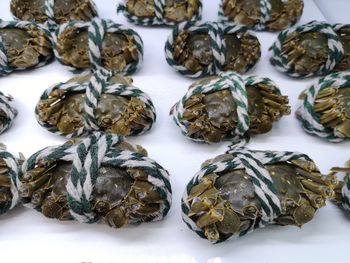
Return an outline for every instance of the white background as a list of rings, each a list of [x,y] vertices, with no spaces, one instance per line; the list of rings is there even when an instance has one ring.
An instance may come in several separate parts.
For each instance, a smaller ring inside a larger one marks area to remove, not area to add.
[[[171,32],[169,28],[146,28],[127,24],[141,34],[145,45],[145,60],[141,71],[134,75],[134,84],[149,94],[153,100],[158,114],[158,120],[152,131],[140,137],[130,138],[131,142],[142,144],[148,150],[150,157],[156,160],[170,172],[173,191],[173,206],[165,221],[116,230],[103,225],[83,225],[76,222],[63,222],[47,219],[38,212],[25,208],[18,208],[0,217],[0,257],[2,262],[158,262],[285,262],[349,262],[350,217],[329,202],[325,208],[320,209],[313,220],[302,228],[270,226],[239,239],[216,245],[212,245],[189,230],[181,220],[180,201],[184,189],[188,181],[198,170],[202,162],[225,152],[228,143],[213,145],[196,144],[183,137],[168,114],[174,103],[184,95],[188,87],[193,81],[177,74],[166,63],[163,50],[166,39]],[[269,63],[268,49],[276,38],[275,33],[257,33],[262,45],[262,57],[256,68],[248,73],[265,75],[276,81],[284,94],[289,96],[293,113],[274,125],[273,131],[268,134],[254,137],[248,147],[254,149],[299,151],[305,153],[315,160],[321,170],[325,173],[333,166],[341,166],[349,157],[349,141],[338,144],[332,144],[304,133],[295,117],[295,111],[300,103],[297,98],[300,92],[316,79],[297,80],[289,78],[276,71]],[[46,146],[65,143],[65,139],[48,132],[38,125],[34,116],[34,108],[42,92],[54,83],[67,80],[73,75],[56,62],[45,67],[28,72],[15,73],[0,79],[0,90],[15,97],[14,105],[20,112],[11,130],[0,136],[0,140],[8,146],[8,150],[15,154],[20,151],[28,157],[36,151]],[[121,23],[126,23],[123,16],[117,16],[115,12],[116,0],[96,0],[101,18],[109,18]],[[305,11],[300,23],[305,23],[314,19],[321,20],[325,19],[312,0],[305,0]],[[220,0],[204,0],[204,13],[203,20],[216,20],[217,8]],[[10,20],[9,0],[1,0],[0,5],[0,18]]]

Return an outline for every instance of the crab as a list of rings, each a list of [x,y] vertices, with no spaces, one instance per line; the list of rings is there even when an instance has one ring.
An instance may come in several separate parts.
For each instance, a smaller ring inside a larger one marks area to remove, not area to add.
[[[278,0],[270,0],[271,8],[271,12],[269,20],[266,22],[265,26],[268,31],[279,31],[284,29],[298,21],[302,14],[303,10],[304,4],[302,0],[290,0],[286,1]],[[237,23],[242,24],[249,27],[253,27],[259,23],[261,19],[260,2],[259,0],[223,0],[223,11],[225,16]]]
[[[211,46],[211,41],[208,34],[200,33],[191,33],[185,30],[185,31],[180,32],[174,41],[173,46],[174,53],[173,54],[176,61],[190,71],[194,73],[199,71],[213,63],[213,52]],[[247,32],[236,32],[238,33],[224,35],[224,40],[226,44],[225,57],[225,61],[222,67],[222,71],[229,71],[231,70],[243,74],[253,66],[259,59],[261,55],[261,52],[259,40],[254,36]]]
[[[92,198],[90,201],[93,212],[97,214],[105,223],[114,228],[120,228],[128,224],[134,224],[142,222],[147,222],[151,218],[158,214],[161,208],[162,199],[155,186],[148,181],[148,175],[146,170],[142,170],[138,168],[125,168],[102,165],[99,170],[98,176],[92,192]],[[62,221],[73,220],[73,218],[69,211],[66,186],[72,167],[72,163],[65,161],[39,161],[34,169],[28,171],[24,174],[23,183],[20,189],[21,196],[25,202],[49,218],[54,218]],[[140,146],[132,145],[126,142],[122,142],[114,146],[119,150],[126,150],[146,156],[147,154],[146,150]],[[74,139],[67,144],[75,144]]]
[[[326,35],[320,32],[314,31],[302,33],[294,32],[287,35],[286,40],[282,44],[282,51],[281,55],[287,55],[289,61],[288,65],[293,68],[293,71],[299,74],[306,75],[312,73],[316,73],[326,64],[328,57],[328,39]]]
[[[319,91],[316,98],[313,108],[314,112],[320,114],[320,120],[321,124],[332,129],[334,129],[334,133],[346,138],[350,138],[350,87],[337,88],[333,87],[328,87]]]
[[[136,44],[135,39],[132,35],[114,32],[116,33],[106,33],[103,40],[102,50],[101,55],[102,59],[102,63],[105,68],[119,72],[123,71],[129,64],[139,61],[139,56]],[[81,29],[74,27],[69,27],[57,36],[57,51],[61,59],[62,63],[78,69],[85,69],[90,67],[91,63],[89,57],[88,34],[87,29]]]
[[[336,64],[334,71],[342,71],[349,70],[350,68],[350,26],[344,26],[336,32],[340,39],[343,47],[344,49],[344,55],[342,60]]]
[[[199,9],[200,4],[200,0],[165,0],[164,16],[166,20],[173,22],[179,23],[180,22],[189,20],[197,14]],[[129,13],[141,18],[151,18],[155,17],[155,5],[154,0],[128,0],[126,3],[127,9]]]
[[[200,179],[199,183],[192,187],[188,196],[185,201],[189,203],[190,208],[187,214],[204,233],[205,237],[212,242],[216,242],[220,240],[225,240],[231,236],[247,232],[261,221],[262,211],[260,202],[255,193],[253,184],[251,179],[245,171],[241,169],[233,170],[219,174],[213,173],[206,175]],[[264,165],[273,180],[277,195],[281,203],[282,213],[275,219],[274,223],[278,225],[292,225],[300,227],[310,221],[313,217],[317,209],[323,207],[326,201],[334,196],[334,187],[338,183],[334,175],[322,176],[313,161],[297,160],[293,161]],[[205,162],[201,168],[214,164],[217,162],[229,160],[233,158],[231,154],[225,154]]]
[[[97,119],[97,123],[101,130],[105,132],[126,136],[137,134],[145,130],[149,130],[153,123],[152,113],[147,107],[144,101],[137,97],[120,96],[115,94],[103,93],[99,101],[96,113]],[[79,91],[70,91],[57,89],[53,89],[50,93],[48,98],[40,100],[37,106],[38,118],[40,122],[48,124],[57,128],[59,132],[65,135],[73,133],[84,127],[84,117],[85,111],[84,104],[86,96],[85,90]],[[119,83],[130,86],[132,82],[131,78],[116,75],[109,80],[109,85]],[[76,82],[82,85],[86,84],[89,80],[91,73],[74,78],[68,82]]]
[[[9,66],[13,68],[28,68],[33,67],[37,65],[44,60],[52,56],[51,43],[49,38],[42,29],[32,24],[28,24],[22,28],[10,28],[8,27],[0,28],[0,37],[5,47],[6,52]]]
[[[187,129],[188,135],[192,138],[200,139],[208,143],[216,143],[222,140],[228,139],[235,137],[235,133],[237,122],[236,103],[229,89],[222,90],[204,94],[202,93],[193,95],[185,102],[184,107],[185,110],[181,118],[183,122],[187,123]],[[282,116],[290,114],[290,107],[288,104],[288,98],[279,94],[274,88],[262,83],[251,86],[246,86],[248,98],[248,110],[250,121],[249,134],[260,134],[269,132],[272,128],[272,123],[279,120]],[[189,89],[194,89],[196,86],[206,84],[217,77],[208,77],[191,85]]]
[[[92,0],[54,0],[54,8],[55,20],[58,24],[62,24],[70,20],[89,21],[93,18],[97,16],[97,12],[91,1]],[[40,23],[46,22],[48,18],[45,12],[45,0],[11,0],[11,12],[18,18],[22,20],[27,20],[34,21]]]

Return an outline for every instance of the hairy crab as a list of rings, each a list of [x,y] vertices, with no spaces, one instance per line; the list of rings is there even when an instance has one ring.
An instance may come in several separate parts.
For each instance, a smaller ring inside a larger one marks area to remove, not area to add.
[[[138,64],[142,59],[142,53],[140,50],[142,45],[142,41],[135,31],[128,29],[117,29],[121,25],[114,24],[110,21],[108,21],[108,27],[115,27],[112,32],[108,31],[102,36],[101,59],[103,67],[109,70],[120,73],[125,71],[129,68],[131,64]],[[57,57],[61,63],[79,70],[83,70],[91,67],[91,62],[89,54],[89,31],[90,23],[84,23],[73,22],[62,25],[57,37],[57,42],[55,46],[56,54]]]
[[[163,19],[169,22],[173,22],[177,23],[190,20],[199,13],[199,9],[201,5],[200,0],[165,0],[164,2]],[[142,19],[147,18],[156,18],[155,2],[159,0],[126,0],[126,8],[128,13]]]
[[[66,22],[70,20],[89,21],[93,18],[97,16],[97,12],[94,3],[90,0],[55,0],[53,8],[54,19],[57,24],[61,24]],[[40,23],[44,23],[48,20],[48,16],[45,10],[47,0],[11,0],[11,11],[18,19],[23,20],[27,20],[34,21]]]
[[[339,61],[336,65],[334,70],[337,71],[345,71],[350,69],[350,26],[349,24],[343,25],[345,24],[336,24],[333,28],[339,37],[341,42],[344,49],[344,55],[341,61]]]
[[[290,26],[295,24],[300,18],[303,12],[304,4],[302,0],[289,0],[285,1],[281,0],[268,0],[267,2],[271,5],[271,9],[269,13],[269,17],[267,21],[263,21],[263,28],[269,31],[279,31],[284,29]],[[223,0],[222,7],[223,15],[230,20],[248,27],[253,28],[260,24],[263,16],[267,14],[262,14],[261,1],[257,0]]]
[[[213,48],[213,39],[211,39],[208,29],[200,32],[194,32],[190,30],[185,30],[181,31],[176,35],[172,44],[172,55],[176,64],[182,66],[193,75],[203,71],[208,71],[208,68],[213,67],[215,58],[214,56],[215,48]],[[255,65],[260,58],[261,52],[260,43],[256,36],[241,28],[235,32],[232,32],[227,28],[231,25],[226,25],[227,31],[221,36],[222,40],[225,44],[219,52],[223,52],[224,60],[220,66],[222,71],[234,71],[243,74]],[[211,28],[209,25],[203,27]],[[213,75],[214,72],[208,75]]]
[[[109,81],[108,86],[103,92],[98,102],[96,113],[97,124],[101,131],[126,136],[139,134],[149,130],[152,126],[155,120],[155,110],[149,97],[140,90],[132,86],[132,79],[129,77],[123,77],[115,74]],[[79,130],[84,129],[84,122],[86,94],[91,76],[91,74],[83,74],[63,84],[71,87],[68,89],[62,88],[62,83],[44,93],[37,105],[36,110],[37,119],[42,126],[54,132],[58,131],[61,135],[68,136],[72,134],[77,134]],[[83,133],[87,133],[86,129]]]
[[[256,191],[256,187],[250,174],[240,167],[234,168],[240,162],[235,153],[221,155],[211,160],[206,161],[202,166],[200,176],[196,176],[187,187],[183,200],[184,221],[202,237],[215,243],[224,241],[233,236],[241,236],[263,225],[269,224],[302,226],[313,219],[316,210],[324,206],[326,201],[334,196],[334,188],[337,183],[336,177],[331,175],[327,176],[321,175],[314,162],[308,159],[299,159],[295,158],[287,161],[275,161],[263,162],[264,168],[271,178],[275,197],[279,199],[280,212],[275,215],[272,221],[263,222],[263,203]],[[269,158],[279,154],[273,153],[255,152],[255,154],[262,154]],[[259,169],[252,172],[260,173]]]
[[[49,218],[54,218],[62,221],[76,219],[80,222],[87,223],[92,223],[102,220],[111,227],[120,228],[126,225],[159,220],[165,216],[170,208],[171,198],[171,191],[167,172],[159,165],[147,157],[147,151],[140,146],[130,144],[120,139],[109,144],[109,139],[116,140],[109,135],[99,135],[95,134],[84,139],[73,140],[60,147],[50,147],[30,157],[23,167],[23,173],[22,184],[19,190],[24,204],[39,211]],[[83,153],[79,150],[83,145],[88,148],[82,161],[85,167],[90,164],[89,157],[94,158],[93,151],[97,148],[105,152],[105,156],[100,156],[98,167],[91,168],[90,180],[86,179],[87,175],[77,174],[76,157],[68,155],[63,158],[61,149],[72,152],[82,158]],[[75,187],[79,188],[79,182],[85,188],[75,193]],[[106,141],[108,147],[102,147]],[[84,192],[79,198],[75,196]],[[85,203],[81,200],[86,198]]]
[[[237,113],[237,102],[228,85],[224,83],[220,90],[214,89],[212,91],[200,92],[195,92],[187,98],[187,95],[182,109],[179,110],[179,103],[174,106],[171,112],[176,121],[180,122],[186,129],[185,134],[190,138],[208,143],[216,143],[222,140],[226,140],[231,139],[236,136],[236,129],[239,124]],[[249,128],[247,134],[260,134],[269,132],[272,128],[273,122],[278,121],[282,116],[290,114],[290,107],[288,104],[288,97],[282,96],[276,85],[270,79],[264,79],[253,76],[245,80],[245,88],[247,93],[248,105],[248,114],[250,121]],[[220,82],[221,76],[217,77],[209,77],[192,84],[189,89],[189,93],[201,86],[205,86],[214,81]]]
[[[16,21],[4,22],[6,21],[0,21],[0,38],[1,42],[4,47],[4,52],[7,58],[7,63],[10,68],[15,69],[23,69],[35,67],[47,62],[53,57],[52,46],[50,37],[47,31],[35,24],[29,22],[20,24]]]

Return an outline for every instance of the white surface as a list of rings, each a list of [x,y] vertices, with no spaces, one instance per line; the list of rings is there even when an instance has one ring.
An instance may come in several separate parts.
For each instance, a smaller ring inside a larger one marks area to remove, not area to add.
[[[314,1],[325,17],[329,23],[350,23],[350,1],[348,0],[314,0]]]
[[[350,232],[350,221],[341,210],[330,203],[318,212],[314,220],[300,229],[293,227],[270,227],[257,231],[238,240],[216,245],[212,245],[189,230],[181,220],[180,201],[184,189],[189,180],[198,170],[202,162],[224,152],[228,143],[213,145],[206,145],[193,143],[184,137],[168,115],[171,106],[184,95],[192,80],[179,75],[170,68],[164,60],[163,47],[170,30],[166,28],[143,28],[128,24],[140,33],[145,43],[145,61],[141,70],[134,77],[134,83],[150,95],[154,102],[158,113],[158,120],[153,130],[144,136],[129,139],[133,142],[141,144],[148,149],[150,156],[170,171],[173,190],[173,206],[165,221],[116,230],[103,225],[84,225],[74,222],[61,222],[45,218],[38,212],[25,208],[18,208],[0,218],[0,262],[136,262],[252,262],[349,262],[348,251]],[[265,149],[297,151],[304,152],[314,159],[323,172],[327,172],[330,167],[343,164],[349,157],[349,141],[339,144],[328,143],[304,133],[294,115],[299,103],[297,99],[300,92],[315,79],[300,80],[290,79],[278,72],[269,64],[267,51],[277,34],[267,33],[257,33],[262,45],[263,55],[257,67],[249,73],[266,75],[276,81],[283,93],[290,97],[293,114],[282,119],[269,134],[253,137],[249,147],[253,149]],[[39,97],[45,89],[56,82],[68,80],[72,75],[56,62],[43,68],[29,72],[17,73],[0,79],[0,90],[13,95],[19,115],[10,131],[2,135],[0,139],[14,153],[21,151],[27,156],[46,146],[64,143],[64,139],[48,132],[39,126],[34,117],[33,111]],[[125,23],[124,17],[115,15],[115,0],[96,1],[102,17]],[[305,23],[314,19],[325,20],[312,1],[306,0],[305,12],[300,23]],[[204,0],[204,20],[216,20],[218,1]],[[9,1],[1,0],[0,5],[0,17],[6,19],[11,18],[8,8]]]

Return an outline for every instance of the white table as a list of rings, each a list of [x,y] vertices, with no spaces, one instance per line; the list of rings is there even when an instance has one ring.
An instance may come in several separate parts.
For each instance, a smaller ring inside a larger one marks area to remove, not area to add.
[[[228,143],[213,145],[196,144],[183,137],[168,114],[173,104],[183,96],[192,81],[179,75],[170,68],[165,61],[163,51],[165,41],[170,32],[169,28],[143,28],[128,24],[142,35],[145,45],[145,60],[141,71],[134,75],[134,84],[149,94],[155,103],[159,119],[153,130],[144,136],[129,139],[132,142],[142,144],[149,152],[150,156],[170,171],[173,190],[173,206],[165,221],[116,230],[103,225],[84,225],[74,222],[60,222],[46,218],[36,211],[25,208],[18,208],[0,218],[0,262],[63,262],[67,263],[88,262],[224,262],[348,262],[349,253],[350,221],[341,210],[330,203],[318,212],[313,221],[306,225],[301,229],[294,227],[268,227],[235,241],[231,241],[218,245],[212,245],[189,230],[181,219],[180,200],[185,187],[190,179],[198,170],[201,162],[225,152]],[[297,80],[289,78],[275,70],[268,61],[269,55],[267,50],[276,38],[276,33],[258,33],[263,52],[260,64],[249,74],[259,74],[269,76],[278,83],[283,93],[289,96],[293,114],[282,119],[269,134],[254,137],[248,147],[253,149],[301,151],[314,159],[324,173],[331,167],[343,165],[349,157],[350,141],[339,144],[332,144],[304,133],[294,114],[300,102],[297,98],[300,92],[316,79]],[[37,124],[33,112],[38,99],[42,92],[54,83],[67,80],[73,75],[56,62],[45,67],[29,72],[16,73],[0,79],[0,90],[15,97],[15,105],[19,111],[19,115],[10,131],[2,135],[0,140],[8,146],[8,150],[13,153],[22,152],[28,157],[36,151],[48,145],[62,144],[66,140],[46,131]],[[96,1],[102,17],[109,18],[122,23],[126,23],[124,16],[115,16],[115,0]],[[305,0],[305,12],[300,23],[305,23],[313,19],[321,20],[325,19],[313,2]],[[204,0],[204,20],[216,20],[218,1]],[[4,19],[10,19],[9,0],[0,1],[0,16]]]
[[[350,23],[350,1],[348,0],[314,0],[315,3],[323,14],[327,21],[331,23]]]

